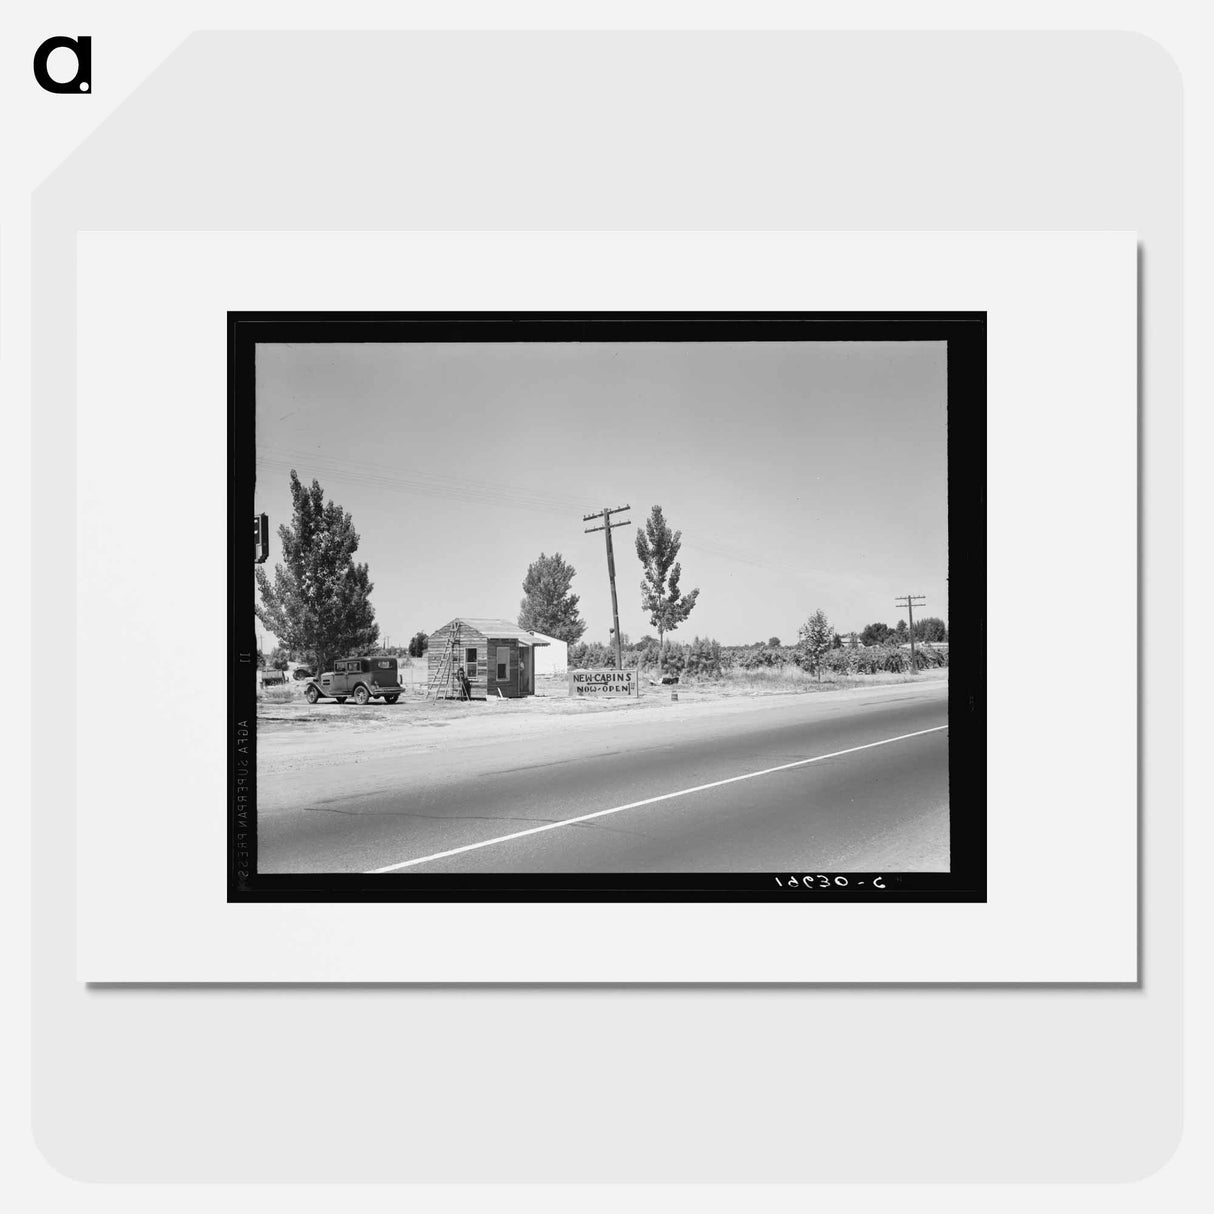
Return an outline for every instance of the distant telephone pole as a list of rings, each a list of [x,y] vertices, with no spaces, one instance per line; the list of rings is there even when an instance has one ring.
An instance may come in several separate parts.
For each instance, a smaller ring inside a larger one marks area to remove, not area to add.
[[[913,615],[913,605],[925,605],[925,596],[908,594],[894,600],[898,605],[907,607],[910,638],[912,674],[916,673],[916,654]]]
[[[631,525],[629,520],[611,522],[610,516],[629,510],[629,505],[623,507],[611,508],[605,507],[599,512],[583,516],[583,522],[602,518],[602,525],[584,529],[587,534],[601,530],[605,532],[607,561],[611,592],[613,624],[613,633],[617,670],[622,670],[622,645],[619,624],[613,548],[611,531],[616,528]]]

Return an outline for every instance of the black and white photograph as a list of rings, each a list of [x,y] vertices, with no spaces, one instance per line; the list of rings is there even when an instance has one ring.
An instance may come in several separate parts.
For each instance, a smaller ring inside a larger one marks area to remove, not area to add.
[[[979,313],[718,314],[229,314],[231,711],[230,899],[985,900],[985,314]]]

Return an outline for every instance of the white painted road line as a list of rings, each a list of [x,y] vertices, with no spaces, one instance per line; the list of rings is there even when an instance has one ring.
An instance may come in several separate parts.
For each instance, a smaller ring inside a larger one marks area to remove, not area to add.
[[[704,791],[778,772],[784,771],[937,732],[947,729],[947,724],[886,739],[721,780],[546,824],[368,871],[372,874],[393,872],[570,825],[581,823],[613,814]]]

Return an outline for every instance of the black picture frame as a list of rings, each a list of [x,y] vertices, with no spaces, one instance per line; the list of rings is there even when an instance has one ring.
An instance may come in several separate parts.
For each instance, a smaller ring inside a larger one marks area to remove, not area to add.
[[[984,902],[987,896],[986,597],[986,314],[982,312],[336,312],[232,312],[228,313],[228,739],[227,901],[232,902],[752,902]],[[944,873],[464,874],[408,872],[372,874],[329,873],[267,874],[257,872],[257,761],[254,582],[249,523],[255,514],[255,349],[258,342],[474,342],[937,341],[947,342],[950,671],[948,707],[951,871]]]

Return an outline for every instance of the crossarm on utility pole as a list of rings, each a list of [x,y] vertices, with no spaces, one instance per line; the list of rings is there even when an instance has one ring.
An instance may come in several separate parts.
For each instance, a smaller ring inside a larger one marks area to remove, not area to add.
[[[597,512],[583,516],[583,522],[603,518],[605,522],[609,516],[629,510],[630,506],[626,505],[622,507],[606,508]],[[626,523],[614,525],[630,525]]]
[[[916,671],[916,652],[913,617],[913,605],[924,605],[926,600],[924,595],[908,595],[894,599],[897,604],[906,607],[908,614],[908,625],[910,637],[912,676]]]

